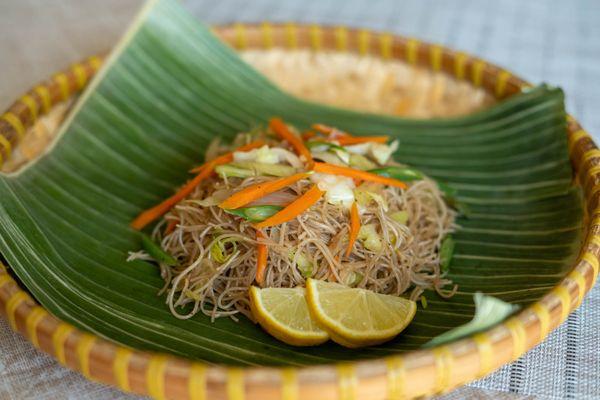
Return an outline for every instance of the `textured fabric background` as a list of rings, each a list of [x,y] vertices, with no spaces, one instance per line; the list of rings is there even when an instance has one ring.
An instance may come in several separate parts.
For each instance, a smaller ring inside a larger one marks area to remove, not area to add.
[[[496,1],[456,0],[253,0],[189,0],[183,2],[195,15],[210,23],[273,21],[314,22],[364,27],[414,36],[469,52],[504,66],[533,82],[547,82],[560,86],[565,90],[569,109],[598,140],[600,133],[600,1],[500,0]],[[88,55],[109,50],[118,38],[141,3],[137,0],[0,0],[0,109],[5,109],[18,96],[38,81]],[[443,399],[600,399],[600,285],[597,285],[576,312],[543,343],[512,364],[483,379],[443,397]],[[35,350],[30,344],[10,330],[4,320],[0,320],[0,399],[135,399],[114,389],[87,381],[80,376],[61,367],[51,358]]]

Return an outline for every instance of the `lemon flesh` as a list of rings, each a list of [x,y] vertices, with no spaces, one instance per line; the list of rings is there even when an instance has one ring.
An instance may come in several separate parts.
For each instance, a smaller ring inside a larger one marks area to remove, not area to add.
[[[320,326],[327,331],[335,342],[347,347],[354,348],[383,343],[398,335],[413,319],[416,311],[416,302],[395,296],[380,294],[365,289],[349,288],[340,284],[308,279],[307,284],[307,301],[311,314]]]
[[[250,301],[252,314],[264,330],[276,338],[288,344],[299,346],[309,346],[321,344],[328,340],[329,336],[311,317],[306,300],[304,288],[267,288],[261,289],[252,285],[250,289]]]

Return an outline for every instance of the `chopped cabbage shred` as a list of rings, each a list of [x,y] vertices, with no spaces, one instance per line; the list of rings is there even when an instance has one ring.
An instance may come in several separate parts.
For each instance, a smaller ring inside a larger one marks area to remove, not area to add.
[[[325,192],[325,199],[331,204],[341,204],[349,208],[355,200],[354,191],[355,185],[353,179],[347,177],[325,174],[319,173],[315,173],[310,176],[311,181],[316,184],[317,184],[319,189]]]

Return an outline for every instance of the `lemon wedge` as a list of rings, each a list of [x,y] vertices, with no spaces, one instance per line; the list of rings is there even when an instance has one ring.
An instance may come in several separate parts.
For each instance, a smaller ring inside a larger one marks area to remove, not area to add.
[[[317,345],[325,342],[329,339],[329,335],[317,325],[311,317],[305,297],[305,289],[301,287],[293,288],[267,288],[261,289],[252,285],[250,289],[250,302],[252,314],[259,323],[269,334],[286,343],[297,346],[308,346]]]
[[[349,288],[340,284],[308,279],[307,284],[307,298],[308,306],[312,316],[321,327],[326,330],[334,341],[346,347],[355,348],[382,343],[391,339],[400,333],[413,320],[416,310],[416,302],[395,296],[380,294],[365,289]]]

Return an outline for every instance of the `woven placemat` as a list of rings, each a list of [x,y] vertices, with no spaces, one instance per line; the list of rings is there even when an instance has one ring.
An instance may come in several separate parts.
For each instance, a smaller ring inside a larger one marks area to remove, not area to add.
[[[600,42],[600,1],[528,1],[508,0],[488,2],[456,1],[338,0],[189,0],[184,2],[195,15],[210,23],[273,21],[315,22],[324,24],[358,26],[410,35],[473,53],[504,66],[533,82],[547,81],[565,88],[569,110],[598,140],[600,131],[600,115],[593,106],[600,104]],[[69,1],[65,0],[5,0],[0,3],[0,55],[10,54],[10,62],[4,62],[0,79],[0,107],[5,108],[34,83],[86,56],[108,50],[123,31],[142,0]],[[600,398],[600,356],[596,345],[600,342],[600,287],[596,286],[563,326],[525,356],[484,379],[442,397],[448,399],[578,398]],[[0,399],[45,399],[68,398],[104,399],[135,398],[104,386],[92,383],[60,366],[51,358],[38,352],[26,341],[10,331],[5,321],[0,321]]]

